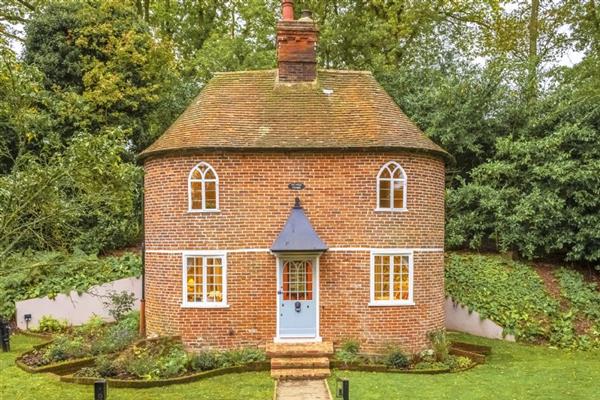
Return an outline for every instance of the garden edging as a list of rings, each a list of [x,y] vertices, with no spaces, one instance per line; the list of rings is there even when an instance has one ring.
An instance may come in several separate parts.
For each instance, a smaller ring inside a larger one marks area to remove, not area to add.
[[[270,363],[267,361],[262,361],[240,366],[229,367],[200,372],[173,378],[152,380],[133,380],[106,378],[107,383],[112,387],[129,388],[146,388],[166,386],[176,384],[180,384],[192,382],[207,378],[234,373],[266,371],[270,369]],[[63,382],[87,385],[92,385],[100,378],[88,377],[78,377],[71,375],[64,375],[59,378]]]

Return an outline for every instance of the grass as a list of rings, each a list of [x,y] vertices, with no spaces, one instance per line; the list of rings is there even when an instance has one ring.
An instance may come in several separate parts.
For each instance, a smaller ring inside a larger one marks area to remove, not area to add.
[[[230,374],[183,385],[174,385],[161,388],[143,389],[127,389],[109,388],[108,399],[113,400],[133,400],[141,399],[164,400],[177,400],[200,399],[221,400],[244,399],[252,400],[257,399],[264,400],[272,398],[274,385],[268,372],[255,373]],[[93,400],[93,387],[59,382],[56,376],[49,374],[29,374],[16,367],[14,361],[19,354],[31,348],[31,346],[42,342],[42,340],[21,335],[16,335],[11,338],[11,353],[0,353],[0,399],[37,400],[41,399],[48,400]]]
[[[376,400],[408,398],[413,400],[424,399],[449,399],[468,400],[479,399],[512,400],[540,399],[551,400],[557,399],[583,400],[598,399],[598,383],[600,379],[600,351],[586,352],[558,350],[540,346],[519,344],[479,338],[464,334],[452,334],[453,339],[492,346],[492,355],[488,357],[488,362],[469,371],[455,374],[430,375],[391,374],[336,371],[335,375],[350,378],[351,400]],[[221,399],[271,399],[273,394],[273,384],[267,372],[219,376],[194,383],[151,389],[109,389],[109,400],[150,399],[154,400]],[[12,338],[12,353],[0,353],[0,399],[44,400],[93,399],[92,387],[61,383],[55,376],[48,374],[32,375],[18,369],[14,364],[15,357],[35,344],[40,343],[40,339],[17,335]],[[329,382],[331,389],[336,388],[334,375]]]
[[[483,399],[506,400],[544,399],[548,400],[561,399],[580,400],[600,399],[600,351],[583,352],[552,349],[547,347],[512,343],[475,337],[464,334],[452,334],[451,338],[467,342],[492,346],[492,353],[486,364],[477,366],[470,371],[454,374],[432,375],[415,375],[336,371],[328,383],[334,391],[336,377],[347,377],[350,382],[350,396],[351,400],[390,399],[453,399],[466,400]]]

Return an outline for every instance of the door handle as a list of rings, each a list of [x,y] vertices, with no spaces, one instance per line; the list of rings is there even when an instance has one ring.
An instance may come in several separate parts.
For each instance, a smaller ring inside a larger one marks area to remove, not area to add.
[[[299,313],[300,311],[301,313],[301,303],[298,301],[296,301],[295,304],[295,311]]]

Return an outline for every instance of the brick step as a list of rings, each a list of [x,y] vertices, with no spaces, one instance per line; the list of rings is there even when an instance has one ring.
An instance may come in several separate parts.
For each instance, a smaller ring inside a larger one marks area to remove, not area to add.
[[[271,359],[271,369],[292,369],[315,368],[329,368],[330,364],[328,357],[276,357]]]
[[[267,343],[266,350],[267,356],[271,358],[280,357],[323,357],[333,355],[333,342],[323,342],[321,343]]]
[[[329,368],[316,368],[312,369],[271,369],[271,377],[275,379],[286,380],[296,380],[319,379],[324,379],[330,376],[331,372],[330,372]]]

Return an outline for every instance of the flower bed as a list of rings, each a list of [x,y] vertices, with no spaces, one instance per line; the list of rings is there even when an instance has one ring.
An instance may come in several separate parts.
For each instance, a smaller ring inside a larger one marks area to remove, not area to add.
[[[216,376],[233,373],[237,373],[259,371],[268,371],[270,368],[270,364],[267,360],[260,362],[255,362],[240,366],[221,368],[188,374],[176,377],[150,380],[136,379],[126,379],[106,378],[106,380],[111,387],[130,388],[146,388],[166,386],[176,384],[181,384],[188,383]],[[60,380],[64,382],[88,385],[92,385],[99,379],[96,377],[88,377],[72,375],[61,376]]]
[[[451,343],[447,338],[444,331],[436,331],[430,333],[432,348],[410,356],[406,355],[398,346],[389,346],[384,354],[368,354],[360,353],[358,342],[350,340],[343,343],[341,349],[336,352],[335,359],[331,361],[331,367],[342,370],[351,370],[377,372],[386,372],[420,374],[433,374],[464,371],[472,368],[476,365],[485,362],[485,356],[492,350],[488,347],[456,342]]]
[[[115,324],[106,324],[101,318],[93,317],[85,324],[79,327],[69,329],[54,337],[53,341],[36,346],[32,350],[21,355],[17,360],[17,365],[23,369],[33,372],[63,371],[68,366],[82,366],[91,364],[96,356],[115,353],[124,349],[138,339],[138,322],[139,317],[137,313],[131,313],[126,315]]]
[[[107,378],[113,381],[170,381],[177,382],[184,381],[191,376],[198,378],[209,376],[215,373],[219,374],[246,370],[247,369],[254,370],[266,362],[266,356],[263,351],[255,348],[244,348],[221,352],[217,351],[205,351],[198,353],[187,353],[184,349],[180,339],[176,337],[161,337],[137,342],[119,354],[98,356],[93,366],[82,368],[71,377],[71,381],[87,382],[87,378],[95,379],[102,378]]]

